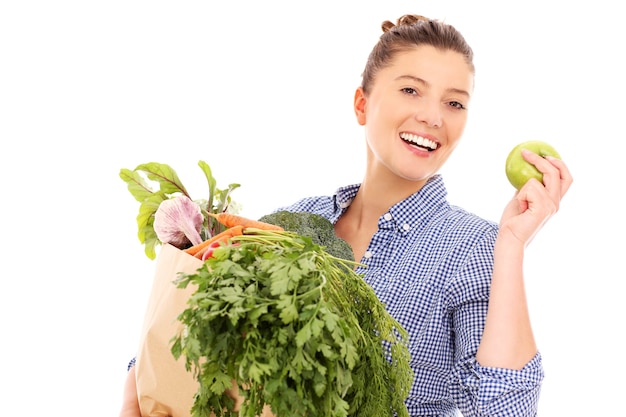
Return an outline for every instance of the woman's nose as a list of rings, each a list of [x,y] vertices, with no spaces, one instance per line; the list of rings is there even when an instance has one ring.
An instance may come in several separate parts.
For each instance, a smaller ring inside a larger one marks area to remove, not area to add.
[[[430,127],[437,128],[442,127],[442,114],[439,102],[437,103],[431,102],[427,100],[422,100],[416,110],[415,117],[419,122],[424,123]]]

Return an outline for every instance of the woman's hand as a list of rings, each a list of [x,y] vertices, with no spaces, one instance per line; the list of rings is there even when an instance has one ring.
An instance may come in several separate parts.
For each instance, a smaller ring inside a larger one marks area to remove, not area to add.
[[[526,161],[534,165],[543,175],[543,184],[534,178],[529,180],[515,195],[504,210],[500,223],[501,233],[509,232],[526,247],[550,217],[558,211],[562,199],[572,184],[573,179],[566,165],[562,160],[548,156],[542,157],[535,153],[528,150],[523,150],[522,155]]]
[[[138,399],[135,376],[135,367],[133,366],[128,372],[127,378],[125,383],[123,395],[122,406],[119,417],[141,417]]]

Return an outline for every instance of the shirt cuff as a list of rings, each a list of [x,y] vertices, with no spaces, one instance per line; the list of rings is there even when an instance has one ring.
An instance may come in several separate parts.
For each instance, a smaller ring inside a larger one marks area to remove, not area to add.
[[[468,371],[465,376],[465,386],[472,392],[477,403],[478,408],[489,415],[503,415],[502,412],[516,410],[519,416],[533,415],[536,410],[540,389],[544,376],[541,354],[537,353],[523,368],[519,370],[481,366],[475,361],[468,367]]]

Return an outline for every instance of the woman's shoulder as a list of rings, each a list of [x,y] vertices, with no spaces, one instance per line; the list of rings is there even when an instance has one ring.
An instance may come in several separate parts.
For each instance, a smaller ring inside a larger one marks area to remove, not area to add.
[[[336,207],[333,196],[311,196],[302,198],[289,205],[280,207],[275,211],[305,212],[321,215],[329,219],[331,219],[336,211]]]
[[[336,220],[341,213],[350,203],[356,194],[359,186],[360,185],[356,184],[338,188],[334,194],[330,195],[322,195],[303,197],[291,204],[278,208],[276,211],[284,210],[293,212],[298,211],[303,211],[321,215],[332,221]]]
[[[463,241],[465,246],[482,241],[494,242],[499,230],[499,226],[497,222],[488,219],[464,208],[456,205],[447,204],[442,206],[435,212],[426,226],[431,234],[447,241]]]
[[[498,227],[498,223],[492,220],[488,219],[473,212],[469,211],[464,208],[460,206],[453,205],[449,205],[449,210],[448,215],[458,221],[462,224],[482,230],[492,230],[497,231]]]
[[[447,192],[442,175],[438,174],[430,179],[420,190],[392,208],[393,214],[410,224],[415,220],[420,223],[447,233],[457,228],[470,229],[483,233],[490,230],[497,231],[498,224],[449,201]]]
[[[446,233],[449,239],[463,241],[462,246],[469,248],[476,247],[487,247],[491,250],[496,241],[499,229],[498,223],[487,219],[477,214],[458,206],[450,206],[449,218],[450,223]]]

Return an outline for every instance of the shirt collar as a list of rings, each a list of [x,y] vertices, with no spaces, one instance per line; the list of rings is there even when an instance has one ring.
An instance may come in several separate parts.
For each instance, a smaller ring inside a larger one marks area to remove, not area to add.
[[[379,221],[379,227],[386,228],[391,225],[402,234],[406,233],[417,226],[421,223],[430,219],[436,210],[442,206],[448,204],[446,200],[447,192],[441,175],[437,174],[429,179],[420,190],[401,201],[395,204],[383,215]],[[337,218],[346,210],[357,194],[360,184],[354,184],[338,188],[335,194],[335,211]],[[389,219],[384,217],[388,214],[392,217]]]

